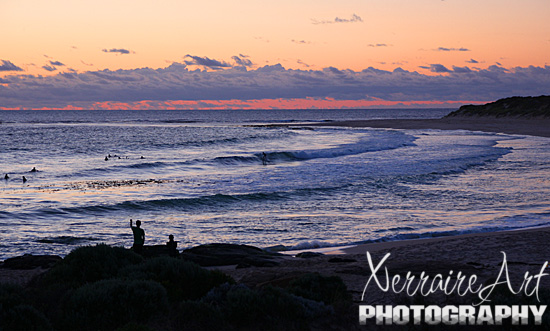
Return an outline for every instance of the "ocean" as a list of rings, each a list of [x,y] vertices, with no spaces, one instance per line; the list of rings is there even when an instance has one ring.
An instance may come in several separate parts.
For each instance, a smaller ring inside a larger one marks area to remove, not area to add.
[[[340,246],[371,242],[430,237],[549,225],[550,210],[550,138],[464,131],[405,130],[332,127],[307,127],[300,124],[324,121],[393,118],[438,118],[452,111],[448,109],[380,110],[291,110],[173,111],[0,111],[0,260],[24,254],[66,254],[76,247],[101,243],[129,247],[133,242],[128,220],[141,220],[146,234],[146,244],[164,244],[172,233],[180,249],[201,244],[219,242],[294,249]],[[267,156],[266,165],[261,161],[264,152]],[[282,127],[270,125],[276,123],[291,125]]]

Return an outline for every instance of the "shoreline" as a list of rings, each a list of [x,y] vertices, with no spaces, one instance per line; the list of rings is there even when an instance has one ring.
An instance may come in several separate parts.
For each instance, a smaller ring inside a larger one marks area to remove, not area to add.
[[[411,129],[460,130],[477,131],[497,133],[527,135],[546,137],[550,137],[550,118],[511,118],[481,117],[450,117],[452,118],[429,119],[390,119],[341,121],[313,123],[303,124],[303,126],[330,126],[360,128],[368,127],[373,128],[404,129]]]
[[[503,234],[530,232],[541,231],[546,231],[550,232],[550,225],[540,225],[525,228],[507,229],[492,231],[477,232],[433,237],[427,237],[374,242],[358,244],[353,244],[338,246],[333,246],[305,249],[281,251],[277,253],[290,256],[294,256],[299,253],[308,252],[321,253],[325,255],[335,256],[363,254],[367,251],[373,252],[408,246],[420,245],[440,242],[449,240],[497,236]]]

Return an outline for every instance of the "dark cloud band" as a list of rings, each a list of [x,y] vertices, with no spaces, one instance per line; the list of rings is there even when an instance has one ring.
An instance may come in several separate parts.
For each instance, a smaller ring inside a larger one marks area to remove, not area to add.
[[[540,67],[520,67],[507,69],[496,65],[483,69],[474,69],[454,66],[449,68],[439,63],[424,67],[431,72],[426,74],[397,68],[391,72],[370,67],[361,71],[346,70],[330,67],[319,70],[305,70],[287,69],[279,64],[251,69],[242,67],[250,61],[247,57],[239,55],[233,64],[204,57],[186,56],[186,62],[218,70],[194,70],[184,63],[174,63],[166,68],[154,69],[146,68],[112,71],[106,70],[77,73],[62,73],[47,77],[24,75],[14,75],[5,77],[9,82],[8,86],[3,86],[0,95],[0,104],[4,107],[62,107],[68,104],[91,102],[138,102],[144,100],[166,101],[171,100],[242,100],[330,98],[337,100],[366,100],[373,99],[391,101],[416,101],[494,100],[512,95],[536,95],[547,94],[550,83],[550,66]]]

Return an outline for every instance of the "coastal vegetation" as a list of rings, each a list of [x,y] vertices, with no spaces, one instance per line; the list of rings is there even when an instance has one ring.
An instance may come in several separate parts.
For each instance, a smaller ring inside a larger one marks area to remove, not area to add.
[[[56,264],[47,272],[24,287],[8,284],[0,284],[0,330],[238,330],[245,329],[284,330],[331,329],[347,325],[353,328],[354,322],[351,298],[340,278],[309,274],[294,279],[283,287],[276,287],[269,285],[252,288],[236,283],[231,277],[217,270],[209,270],[184,259],[164,256],[145,258],[127,249],[102,244],[77,248]]]
[[[462,106],[456,111],[450,113],[445,117],[466,117],[479,116],[506,117],[523,117],[527,118],[538,117],[550,117],[550,96],[544,96],[532,97],[511,97],[497,100],[497,101],[481,105],[466,105]]]

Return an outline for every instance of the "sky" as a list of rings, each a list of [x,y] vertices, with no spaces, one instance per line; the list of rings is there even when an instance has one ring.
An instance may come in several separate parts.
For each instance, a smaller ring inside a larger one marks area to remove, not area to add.
[[[0,0],[0,109],[195,109],[449,107],[453,108],[466,103],[484,103],[505,97],[550,94],[550,0],[245,0],[241,1],[215,0],[192,1],[160,0]]]

